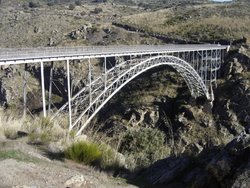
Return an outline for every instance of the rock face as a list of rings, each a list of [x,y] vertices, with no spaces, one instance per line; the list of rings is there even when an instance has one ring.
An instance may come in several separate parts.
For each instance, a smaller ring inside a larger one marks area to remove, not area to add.
[[[249,70],[250,70],[249,66],[250,58],[242,54],[234,54],[233,59],[229,60],[229,64],[226,65],[224,69],[222,69],[226,81],[215,90],[217,96],[216,98],[214,111],[219,117],[217,121],[221,124],[227,128],[230,133],[236,135],[243,131],[250,123],[250,81]]]
[[[243,132],[234,139],[223,148],[218,150],[207,152],[206,157],[201,153],[198,157],[194,158],[182,157],[170,157],[166,159],[159,161],[154,164],[144,172],[143,172],[142,176],[145,177],[149,185],[156,187],[160,186],[169,187],[173,182],[178,181],[178,183],[185,187],[245,187],[249,187],[250,185],[249,172],[250,174],[249,164],[250,138],[250,134]]]
[[[78,29],[73,31],[70,33],[69,32],[69,37],[72,39],[76,40],[81,39],[86,39],[86,36],[90,28],[92,28],[92,25],[90,24],[86,25],[84,25]]]
[[[172,181],[177,177],[183,173],[187,168],[190,165],[191,161],[190,159],[186,157],[174,158],[171,157],[160,161],[158,161],[149,168],[145,173],[146,174],[148,178],[147,178],[151,185],[152,184],[159,184],[168,183]]]

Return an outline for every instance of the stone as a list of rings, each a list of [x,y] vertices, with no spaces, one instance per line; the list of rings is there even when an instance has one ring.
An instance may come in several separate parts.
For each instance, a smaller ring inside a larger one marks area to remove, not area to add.
[[[163,183],[166,184],[170,182],[175,178],[181,174],[186,169],[187,169],[191,162],[189,158],[187,157],[183,157],[175,158],[169,157],[169,158],[158,161],[155,163],[149,168],[147,170],[145,173],[146,178],[150,184],[159,184]]]
[[[234,182],[232,186],[232,188],[249,188],[250,186],[250,163],[248,160],[248,164],[241,167],[238,171],[234,177]]]
[[[76,187],[74,188],[78,187],[80,188],[83,187],[93,187],[94,185],[94,183],[88,179],[83,175],[77,175],[75,176],[74,176],[67,180],[64,184],[66,187]]]
[[[217,180],[218,181],[222,181],[225,176],[229,175],[232,168],[232,164],[229,156],[222,155],[224,156],[219,156],[219,157],[214,159],[208,164],[206,168]]]
[[[202,152],[203,151],[203,147],[197,143],[194,143],[190,144],[185,147],[185,151],[184,153],[188,155],[192,155],[195,156]]]
[[[88,140],[88,136],[84,134],[82,134],[76,137],[75,138],[75,142],[86,141]]]
[[[84,24],[86,25],[82,25],[80,28],[69,33],[69,35],[68,35],[71,39],[76,40],[82,39],[86,39],[86,36],[88,32],[89,27],[90,28],[92,28],[92,25],[90,24]]]
[[[234,58],[225,66],[224,71],[224,73],[227,78],[228,79],[232,78],[231,77],[236,75],[237,74],[241,74],[244,70],[243,66],[242,65],[239,61],[238,58]]]
[[[60,143],[54,142],[50,142],[48,146],[47,147],[48,152],[52,154],[56,154],[63,153],[64,149],[63,145]]]
[[[37,26],[35,26],[34,29],[34,33],[40,33],[41,32],[41,28]]]
[[[54,46],[55,43],[52,37],[49,38],[49,42],[48,46]]]
[[[242,132],[241,134],[234,139],[228,144],[226,146],[224,150],[223,150],[214,157],[209,163],[206,168],[207,171],[220,182],[227,176],[232,173],[232,170],[236,168],[237,163],[235,162],[237,161],[239,156],[244,157],[247,148],[249,148],[250,144],[250,135],[245,132]],[[241,161],[242,163],[245,161]]]
[[[235,74],[239,74],[243,72],[243,68],[241,64],[239,62],[237,58],[234,58],[233,61],[232,73]]]

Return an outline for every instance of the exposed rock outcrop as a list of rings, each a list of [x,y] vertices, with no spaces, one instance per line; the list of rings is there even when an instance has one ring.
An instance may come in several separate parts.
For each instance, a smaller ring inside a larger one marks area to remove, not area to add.
[[[168,187],[175,182],[181,183],[185,187],[189,186],[192,187],[236,187],[240,186],[245,187],[250,187],[249,170],[249,162],[250,140],[250,134],[243,132],[234,139],[222,149],[217,149],[213,151],[208,152],[205,157],[203,152],[198,157],[194,158],[186,157],[170,157],[166,159],[159,161],[154,164],[144,172],[142,176],[146,177],[147,182],[152,186],[163,186]]]

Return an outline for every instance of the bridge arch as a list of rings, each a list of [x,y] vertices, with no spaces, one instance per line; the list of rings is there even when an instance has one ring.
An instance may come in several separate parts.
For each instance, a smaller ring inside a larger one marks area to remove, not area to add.
[[[156,56],[143,60],[137,60],[137,62],[128,61],[120,64],[108,71],[106,76],[111,78],[109,82],[104,84],[104,83],[95,90],[99,94],[87,105],[83,105],[87,100],[90,96],[82,95],[86,97],[80,97],[82,93],[86,92],[86,88],[84,88],[75,95],[77,96],[72,98],[73,103],[73,111],[74,109],[74,104],[77,104],[78,107],[82,105],[81,110],[78,109],[78,114],[75,120],[70,128],[70,130],[76,126],[84,118],[84,122],[78,127],[77,135],[81,134],[82,130],[86,127],[94,117],[107,102],[128,83],[135,78],[146,71],[159,66],[169,66],[175,69],[184,79],[190,91],[192,96],[196,97],[203,96],[209,98],[209,94],[207,89],[202,79],[189,63],[177,57],[173,56],[165,55]],[[66,104],[58,111],[61,111],[66,108],[67,108],[68,104]],[[101,76],[95,80],[102,80]],[[79,97],[78,102],[76,101]],[[88,85],[85,87],[89,87]]]

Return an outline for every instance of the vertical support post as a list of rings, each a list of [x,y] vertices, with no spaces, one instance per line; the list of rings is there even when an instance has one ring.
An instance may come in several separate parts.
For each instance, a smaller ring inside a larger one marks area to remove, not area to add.
[[[106,63],[106,57],[104,57],[104,79],[105,91],[107,87],[107,63],[106,65],[107,61]]]
[[[200,58],[199,60],[200,56],[200,52],[198,51],[197,50],[196,59],[196,70],[199,75],[199,65],[200,63],[199,62]]]
[[[207,71],[208,57],[208,52],[206,49],[206,54],[205,67],[205,86],[207,86]]]
[[[44,65],[42,60],[40,64],[41,74],[41,79],[42,91],[42,95],[43,109],[43,116],[46,117],[46,103],[45,94],[45,90],[44,75]]]
[[[201,64],[200,68],[201,72],[201,77],[204,82],[203,72],[204,70],[203,62],[204,64],[203,59],[204,58],[203,49],[202,52]]]
[[[72,117],[71,102],[71,91],[70,80],[70,76],[69,63],[69,59],[67,59],[66,62],[67,66],[66,64],[67,68],[67,84],[68,100],[68,108],[69,112],[68,116],[69,126],[69,131],[71,131],[72,127]]]
[[[92,78],[90,77],[92,77],[91,70],[91,62],[89,57],[89,63],[88,67],[89,71],[88,69],[89,72],[88,76],[89,74],[88,80],[89,78],[89,105],[91,105],[92,101],[92,90],[91,86],[92,82]]]
[[[195,52],[193,50],[192,57],[192,66],[195,70]]]
[[[216,57],[215,62],[216,60],[215,67],[216,65],[215,72],[215,78],[214,78],[216,82],[217,80],[217,74],[219,74],[220,68],[219,64],[218,66],[218,49],[216,49],[216,55],[215,53]],[[216,88],[217,86],[217,81],[216,83]],[[219,59],[220,62],[222,60],[220,59]],[[221,57],[220,56],[220,58],[221,58]],[[218,68],[219,68],[219,69],[218,70]],[[218,71],[218,72],[217,73],[217,71]]]
[[[49,88],[49,92],[48,107],[48,113],[49,115],[51,111],[52,97],[52,92],[53,78],[53,62],[51,62],[50,71],[50,77]]]
[[[212,49],[211,51],[211,55],[210,68],[210,85],[213,81],[213,76],[215,76],[213,72],[214,60],[214,54]]]
[[[24,68],[23,83],[23,117],[26,117],[27,111],[27,65],[26,63]]]

